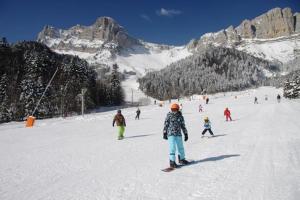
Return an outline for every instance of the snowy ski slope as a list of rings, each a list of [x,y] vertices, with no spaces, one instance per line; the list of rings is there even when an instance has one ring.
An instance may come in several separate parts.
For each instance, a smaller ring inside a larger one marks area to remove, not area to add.
[[[276,95],[282,90],[266,87],[255,90],[251,90],[235,93],[218,94],[210,97],[210,103],[205,106],[199,96],[191,101],[183,101],[183,113],[189,133],[189,140],[185,144],[187,158],[194,159],[196,163],[168,173],[160,171],[168,165],[168,142],[162,139],[162,129],[165,116],[169,109],[168,102],[164,107],[152,106],[141,107],[141,117],[139,121],[134,120],[135,108],[124,109],[123,112],[127,120],[126,137],[123,141],[117,141],[117,129],[112,127],[112,118],[115,112],[108,112],[64,119],[38,120],[34,128],[24,128],[24,123],[10,123],[0,125],[0,200],[35,200],[39,199],[60,200],[64,199],[93,200],[111,199],[115,200],[158,199],[171,199],[234,200],[238,199],[249,200],[298,200],[300,195],[300,102],[296,100],[284,100],[279,104],[275,101]],[[202,130],[204,116],[211,118],[213,132],[218,136],[214,138],[201,138],[200,134]],[[226,106],[230,108],[234,121],[226,123],[222,112]],[[204,105],[204,113],[198,113],[199,101]],[[258,97],[259,105],[253,105],[254,96]],[[267,93],[269,101],[263,100]]]

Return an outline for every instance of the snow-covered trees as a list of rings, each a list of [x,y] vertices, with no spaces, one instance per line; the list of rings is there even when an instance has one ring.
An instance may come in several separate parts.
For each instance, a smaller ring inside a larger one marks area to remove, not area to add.
[[[269,67],[269,63],[261,59],[256,58],[247,54],[234,49],[220,48],[209,48],[204,52],[196,54],[172,64],[160,71],[147,73],[143,78],[139,79],[140,89],[150,96],[160,99],[164,99],[177,98],[181,96],[187,96],[193,94],[212,93],[243,89],[255,85],[259,85],[265,78],[262,69]]]
[[[283,93],[284,97],[289,98],[300,98],[300,71],[298,71],[292,74],[294,75],[290,78],[285,81],[284,86]]]
[[[107,71],[103,71],[103,72],[97,75],[101,77],[101,78],[97,80],[96,86],[97,85],[95,93],[96,97],[96,101],[97,101],[99,105],[119,105],[123,103],[124,101],[124,92],[121,86],[121,78],[122,80],[121,73],[117,70],[119,70],[119,68],[117,64],[112,65],[112,70],[108,69]]]
[[[57,73],[36,111],[35,116],[39,118],[50,117],[60,115],[66,115],[71,112],[80,112],[81,108],[81,100],[79,96],[81,89],[86,88],[87,90],[85,97],[86,108],[90,109],[100,105],[97,95],[102,96],[107,94],[103,91],[110,91],[112,83],[103,82],[99,90],[97,80],[97,73],[89,66],[87,62],[76,57],[68,55],[60,55],[53,52],[47,47],[37,42],[22,42],[10,46],[6,44],[0,45],[0,122],[5,122],[13,120],[23,120],[26,116],[31,115],[52,76],[57,69]],[[117,92],[120,88],[120,84],[115,83],[113,91],[114,97],[113,104],[118,105],[123,101],[122,95]],[[110,76],[105,74],[102,78],[108,80]],[[108,102],[104,102],[102,105],[111,104]]]

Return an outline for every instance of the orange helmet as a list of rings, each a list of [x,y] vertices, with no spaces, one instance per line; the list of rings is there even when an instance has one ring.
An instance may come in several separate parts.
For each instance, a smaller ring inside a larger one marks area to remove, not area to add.
[[[175,103],[171,105],[171,110],[179,110],[179,108],[180,108],[178,104]]]

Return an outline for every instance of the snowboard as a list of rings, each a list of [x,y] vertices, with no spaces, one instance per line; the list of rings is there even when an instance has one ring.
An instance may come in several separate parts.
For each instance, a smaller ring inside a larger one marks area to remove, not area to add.
[[[196,162],[193,160],[189,160],[188,159],[189,163],[185,165],[179,164],[177,168],[169,167],[166,168],[161,170],[161,171],[166,172],[170,172],[185,166],[191,165],[192,164]]]

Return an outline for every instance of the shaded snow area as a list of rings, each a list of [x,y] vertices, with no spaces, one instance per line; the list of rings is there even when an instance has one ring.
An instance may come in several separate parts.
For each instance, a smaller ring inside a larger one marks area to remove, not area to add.
[[[297,55],[295,54],[294,50],[298,50],[299,52],[300,46],[300,34],[288,37],[284,37],[272,39],[255,39],[243,40],[242,44],[237,47],[238,50],[243,51],[257,57],[271,61],[276,62],[286,63],[295,59]]]
[[[124,109],[123,113],[127,121],[127,125],[124,140],[117,140],[117,129],[112,127],[112,121],[115,111],[108,112],[63,119],[38,120],[34,128],[24,128],[24,123],[10,123],[0,125],[0,199],[7,200],[26,200],[49,199],[53,200],[70,199],[90,200],[109,199],[117,200],[124,199],[173,199],[231,200],[235,199],[252,200],[298,200],[300,195],[300,101],[283,99],[281,103],[277,103],[276,96],[282,90],[266,87],[255,90],[251,90],[235,93],[218,94],[210,97],[210,103],[206,105],[200,96],[191,101],[183,100],[183,113],[189,133],[189,140],[184,143],[187,158],[196,160],[194,164],[167,173],[160,170],[168,166],[168,142],[162,139],[162,133],[163,123],[170,106],[168,102],[162,107],[152,105],[141,107],[141,120],[135,120],[135,108]],[[204,116],[209,116],[216,137],[201,137]],[[232,113],[233,122],[226,122],[222,112],[228,106]],[[199,103],[203,104],[204,110],[203,114],[198,112]],[[258,97],[259,104],[253,104],[254,96]],[[263,100],[267,94],[269,101]]]

